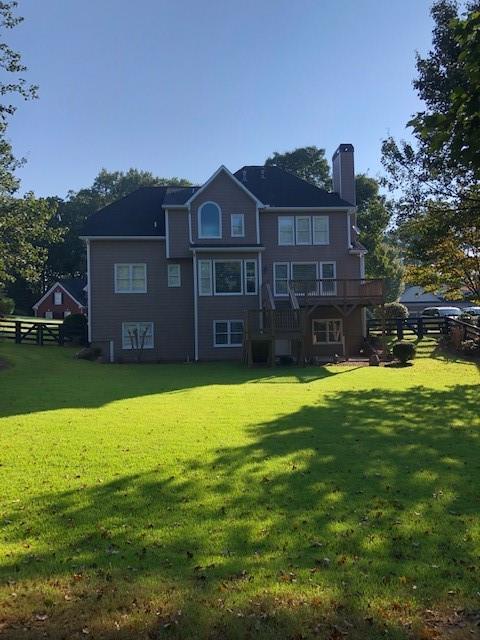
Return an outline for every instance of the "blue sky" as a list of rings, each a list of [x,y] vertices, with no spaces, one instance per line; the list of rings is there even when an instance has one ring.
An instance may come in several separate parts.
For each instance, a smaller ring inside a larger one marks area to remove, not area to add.
[[[39,195],[65,195],[68,190],[90,185],[100,169],[125,170],[134,166],[161,176],[182,176],[196,182],[203,181],[222,163],[233,171],[245,164],[261,164],[269,154],[311,144],[326,148],[329,159],[339,142],[352,142],[356,150],[356,171],[380,174],[380,141],[388,135],[406,137],[405,123],[421,106],[410,84],[415,74],[415,51],[425,52],[431,44],[430,0],[162,0],[20,0],[19,11],[26,21],[9,34],[8,41],[21,52],[29,68],[28,79],[40,85],[40,100],[20,104],[8,131],[17,155],[26,157],[27,164],[20,172],[23,190],[32,190]]]

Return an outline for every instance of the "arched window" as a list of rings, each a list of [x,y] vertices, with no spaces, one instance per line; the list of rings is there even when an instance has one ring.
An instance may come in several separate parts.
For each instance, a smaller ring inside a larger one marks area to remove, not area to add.
[[[221,238],[221,211],[219,206],[213,202],[206,202],[199,208],[198,216],[199,238]]]

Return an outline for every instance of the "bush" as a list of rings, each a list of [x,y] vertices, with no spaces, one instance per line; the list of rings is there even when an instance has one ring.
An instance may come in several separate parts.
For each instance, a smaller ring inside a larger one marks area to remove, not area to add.
[[[467,356],[471,357],[475,357],[480,355],[480,342],[473,340],[465,340],[460,343],[459,350],[461,354]]]
[[[85,315],[79,314],[71,314],[64,319],[63,323],[64,331],[71,335],[75,334],[77,335],[82,334],[86,331],[87,327],[87,319]]]
[[[406,364],[409,361],[414,359],[416,352],[416,348],[414,344],[410,342],[397,342],[393,347],[393,354],[395,358],[399,360],[402,364]]]
[[[74,357],[78,359],[83,359],[93,361],[98,359],[101,354],[101,349],[97,347],[87,347],[78,352]]]
[[[14,300],[5,296],[1,295],[0,298],[0,315],[5,315],[12,314],[14,310],[15,306],[15,304]]]
[[[409,318],[409,313],[408,308],[404,305],[398,302],[392,302],[384,305],[385,317],[386,320],[397,318]],[[375,316],[380,319],[382,319],[382,307],[378,307],[375,311]]]

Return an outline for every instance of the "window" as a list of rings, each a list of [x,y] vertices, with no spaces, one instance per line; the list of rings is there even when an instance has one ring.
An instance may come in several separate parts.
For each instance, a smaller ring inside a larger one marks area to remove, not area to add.
[[[311,218],[308,216],[296,216],[296,245],[311,245]]]
[[[49,310],[45,312],[45,318],[48,319],[53,319],[53,312]]]
[[[239,320],[216,320],[214,323],[214,347],[223,347],[242,346],[243,342],[243,321]]]
[[[246,260],[244,263],[245,289],[245,293],[248,295],[252,295],[257,293],[257,262],[254,260]]]
[[[146,293],[147,289],[146,278],[146,264],[115,264],[115,293]]]
[[[206,202],[198,209],[198,234],[200,238],[221,238],[221,211],[218,205],[213,202]]]
[[[337,344],[343,342],[342,320],[338,319],[314,319],[312,322],[312,334],[313,344]]]
[[[226,261],[214,261],[214,291],[215,295],[230,295],[241,294],[243,293],[242,284],[242,262],[238,260],[230,260]]]
[[[210,260],[198,260],[198,279],[199,295],[203,296],[208,295],[212,295],[212,264]]]
[[[58,291],[54,292],[54,304],[57,305],[61,305],[62,303],[62,292]]]
[[[289,263],[274,263],[274,295],[277,296],[284,295],[288,295]]]
[[[181,287],[181,271],[180,264],[168,264],[167,268],[168,278],[168,287]]]
[[[288,217],[278,217],[278,245],[294,245],[294,219],[293,215]]]
[[[231,237],[244,237],[245,233],[244,232],[244,214],[240,214],[236,213],[231,215]]]
[[[316,293],[317,289],[317,265],[314,261],[313,263],[292,263],[291,268],[291,278],[294,282],[293,285],[295,292],[303,294],[308,293]]]
[[[334,262],[321,262],[319,266],[320,277],[321,281],[321,295],[336,295],[336,266]],[[333,282],[327,282],[330,278]]]
[[[122,348],[126,350],[137,349],[151,349],[154,347],[153,332],[153,322],[124,322],[122,325]]]
[[[329,244],[329,220],[328,216],[313,216],[313,244],[318,245],[325,245]]]

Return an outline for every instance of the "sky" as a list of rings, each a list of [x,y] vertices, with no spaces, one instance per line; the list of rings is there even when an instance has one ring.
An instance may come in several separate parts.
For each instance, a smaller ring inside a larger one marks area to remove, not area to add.
[[[245,164],[262,164],[270,154],[312,144],[325,149],[329,160],[339,143],[353,143],[355,150],[356,171],[381,176],[380,141],[389,135],[399,138],[409,136],[405,126],[411,115],[422,107],[411,85],[415,74],[415,52],[426,53],[431,42],[430,0],[20,0],[17,12],[26,20],[7,34],[7,42],[21,52],[28,71],[25,77],[39,86],[39,100],[20,103],[7,132],[16,155],[25,157],[28,163],[19,171],[23,190],[33,190],[38,196],[59,195],[91,185],[100,168],[123,171],[133,166],[163,177],[180,176],[197,183],[204,181],[223,163],[233,172]]]

